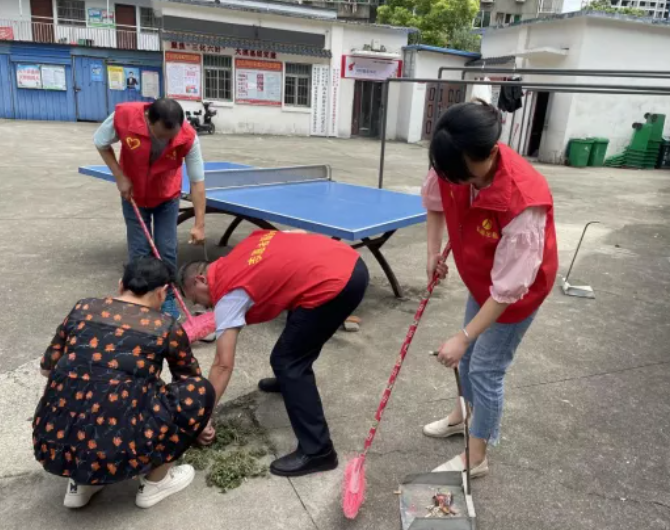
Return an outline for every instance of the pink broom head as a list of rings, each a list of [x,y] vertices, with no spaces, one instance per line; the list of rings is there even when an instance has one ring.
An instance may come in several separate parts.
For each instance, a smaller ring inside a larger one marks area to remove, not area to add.
[[[365,457],[361,455],[349,461],[345,470],[343,489],[342,506],[345,517],[351,519],[355,519],[365,499],[366,482],[365,477]]]
[[[196,342],[203,339],[216,331],[216,325],[213,312],[207,312],[197,316],[189,316],[182,326],[188,337],[191,343]]]

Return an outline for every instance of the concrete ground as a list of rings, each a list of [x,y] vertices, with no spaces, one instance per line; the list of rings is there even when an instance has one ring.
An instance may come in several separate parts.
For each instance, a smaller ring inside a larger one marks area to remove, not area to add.
[[[91,142],[94,125],[0,121],[0,290],[3,302],[0,306],[0,525],[4,530],[89,528],[122,530],[139,528],[381,530],[400,528],[396,485],[406,474],[429,470],[461,451],[461,439],[433,440],[420,435],[421,426],[445,414],[456,397],[453,375],[425,353],[460,328],[466,292],[455,273],[434,295],[413,345],[368,460],[368,499],[356,521],[345,521],[339,507],[343,464],[338,471],[292,480],[276,478],[255,479],[225,495],[206,486],[201,473],[191,488],[150,511],[141,511],[132,504],[136,483],[118,484],[101,493],[88,508],[74,513],[61,507],[66,481],[43,472],[31,455],[30,420],[44,383],[38,372],[38,360],[55,329],[78,298],[114,293],[125,257],[124,227],[115,186],[77,174],[77,166],[100,162]],[[525,339],[507,379],[502,444],[490,454],[491,476],[475,482],[474,496],[480,530],[670,529],[670,173],[657,171],[585,170],[543,166],[555,196],[561,273],[565,274],[584,223],[600,220],[589,232],[572,276],[595,287],[596,300],[565,297],[556,287]],[[410,297],[395,301],[377,263],[365,255],[374,279],[358,315],[364,320],[360,334],[340,333],[327,345],[316,368],[328,418],[342,461],[359,450],[424,285],[424,226],[399,231],[385,251]],[[313,139],[215,136],[202,138],[205,158],[269,166],[317,163],[331,163],[336,179],[370,185],[376,182],[378,142]],[[269,375],[268,354],[282,326],[280,321],[244,330],[235,374],[225,400],[253,392],[258,378]],[[427,166],[424,148],[392,143],[387,150],[387,187],[417,193]],[[280,398],[262,396],[257,415],[283,453],[295,443]],[[213,242],[230,220],[225,216],[208,216],[209,257],[223,253]],[[200,251],[186,246],[189,225],[180,227],[181,259],[198,257]],[[206,369],[212,360],[213,346],[197,345],[196,354]]]

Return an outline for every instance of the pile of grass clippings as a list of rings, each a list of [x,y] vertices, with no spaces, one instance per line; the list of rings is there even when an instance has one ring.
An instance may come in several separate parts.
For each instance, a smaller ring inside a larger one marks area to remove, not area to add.
[[[192,447],[183,456],[181,461],[191,465],[197,470],[206,472],[207,485],[219,488],[223,493],[236,488],[250,478],[267,476],[269,456],[277,452],[266,431],[257,421],[254,412],[257,404],[255,392],[225,404],[215,411],[213,420],[217,434],[215,442],[206,448]]]

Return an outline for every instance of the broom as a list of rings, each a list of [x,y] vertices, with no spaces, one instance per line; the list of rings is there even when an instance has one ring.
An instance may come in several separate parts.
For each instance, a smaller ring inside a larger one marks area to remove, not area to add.
[[[345,470],[342,504],[345,517],[352,519],[356,517],[365,499],[366,480],[364,467],[367,454],[374,440],[376,433],[400,370],[427,304],[439,279],[436,271],[428,285],[426,293],[421,301],[415,314],[414,321],[410,326],[396,363],[392,371],[375,415],[375,420],[370,429],[364,444],[363,452],[349,462]],[[441,261],[446,261],[451,249],[451,244],[448,242],[441,256]]]
[[[177,287],[173,284],[170,285],[173,290],[176,298],[183,311],[186,316],[186,320],[182,325],[191,343],[201,340],[216,331],[216,326],[213,312],[207,312],[201,315],[193,316],[189,311]],[[154,256],[158,259],[162,259],[134,200],[131,197],[130,201],[144,233],[152,249]]]

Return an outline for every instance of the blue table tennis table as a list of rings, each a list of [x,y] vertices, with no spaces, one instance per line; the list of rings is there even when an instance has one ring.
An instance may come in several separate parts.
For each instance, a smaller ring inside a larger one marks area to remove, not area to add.
[[[235,229],[245,220],[265,229],[275,229],[274,223],[302,229],[352,243],[353,248],[367,248],[378,261],[390,283],[396,297],[402,298],[402,289],[391,267],[380,250],[398,229],[426,222],[426,213],[419,196],[387,190],[332,181],[330,166],[298,166],[278,168],[259,168],[227,162],[207,162],[205,166],[205,181],[207,208],[206,213],[228,214],[235,217],[219,241],[219,246],[226,246]],[[106,165],[79,167],[79,173],[113,182],[114,178]],[[188,177],[184,166],[182,189],[182,199],[190,202],[190,187]],[[178,224],[195,216],[193,206],[180,208]]]

